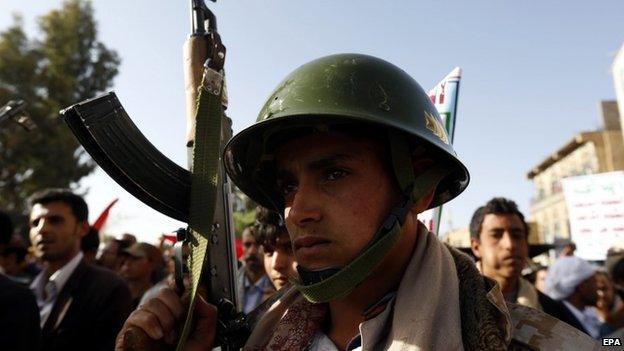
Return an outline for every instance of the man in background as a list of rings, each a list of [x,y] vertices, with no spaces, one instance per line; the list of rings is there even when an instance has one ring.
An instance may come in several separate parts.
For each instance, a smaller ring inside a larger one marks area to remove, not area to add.
[[[39,313],[34,296],[27,288],[14,281],[2,273],[0,273],[0,348],[8,350],[24,351],[33,350],[38,350],[41,343],[41,335],[39,325]],[[9,244],[13,231],[13,225],[11,220],[7,214],[0,210],[0,250],[4,250]]]
[[[99,236],[99,232],[95,229],[89,225],[89,229],[86,235],[82,238],[81,243],[81,250],[83,253],[85,262],[89,264],[96,264],[96,257],[100,243]]]
[[[271,284],[267,278],[261,254],[260,255],[259,245],[255,235],[253,226],[248,226],[243,230],[242,237],[243,251],[242,258],[243,264],[239,269],[237,273],[238,302],[238,306],[241,306],[244,313],[249,313],[263,301],[267,287]]]
[[[127,249],[130,245],[128,241],[117,239],[107,241],[103,249],[99,254],[96,260],[97,264],[115,272],[118,272],[121,267],[126,256],[121,253]]]
[[[127,249],[123,253],[126,257],[120,269],[120,274],[127,282],[131,292],[133,309],[137,307],[144,293],[153,286],[152,276],[157,266],[161,264],[162,258],[162,254],[159,249],[152,245],[144,242],[134,244]]]
[[[519,211],[515,202],[505,198],[500,197],[492,199],[475,211],[470,223],[471,247],[473,253],[477,259],[477,265],[483,275],[496,281],[500,288],[506,301],[519,304],[546,312],[556,318],[573,325],[574,320],[562,304],[555,301],[535,288],[530,282],[522,278],[521,274],[528,257],[528,226],[525,221],[523,214]]]
[[[596,306],[598,301],[598,290],[596,273],[597,269],[586,261],[576,256],[562,256],[550,267],[546,278],[545,285],[546,291],[549,296],[555,300],[562,301],[566,308],[573,316],[575,320],[567,323],[595,338],[599,337],[600,331],[593,319],[585,313],[585,309],[590,306]]]
[[[34,194],[29,200],[30,212],[29,221],[31,242],[35,250],[35,254],[43,263],[43,269],[30,286],[35,295],[40,313],[43,343],[43,350],[76,350],[80,349],[101,350],[109,350],[113,348],[115,336],[131,310],[131,298],[129,289],[123,280],[113,272],[85,263],[80,247],[82,239],[89,230],[88,220],[88,208],[83,198],[66,189],[47,189]]]

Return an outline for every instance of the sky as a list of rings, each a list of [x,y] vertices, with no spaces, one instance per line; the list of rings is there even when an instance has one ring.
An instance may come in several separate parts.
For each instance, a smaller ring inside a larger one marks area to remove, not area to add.
[[[413,1],[319,0],[310,2],[287,0],[257,1],[250,0],[220,1],[207,4],[217,15],[220,34],[227,48],[226,69],[229,103],[227,112],[234,122],[234,133],[252,124],[265,99],[284,77],[301,64],[325,55],[344,52],[356,52],[378,56],[401,67],[428,90],[456,66],[464,70],[459,95],[454,147],[471,172],[471,183],[465,192],[445,206],[441,231],[467,226],[474,210],[494,196],[504,196],[515,200],[527,215],[533,190],[532,183],[525,177],[528,171],[579,132],[600,128],[598,102],[615,96],[610,68],[614,56],[624,41],[624,1],[606,0],[593,2],[547,1]],[[101,41],[118,52],[122,61],[113,89],[137,126],[160,151],[182,166],[186,165],[182,45],[190,30],[188,1],[100,0],[93,4]],[[112,211],[105,232],[116,235],[126,232],[134,233],[142,240],[154,242],[162,232],[169,232],[183,225],[141,204],[118,186],[103,171],[98,170],[79,184],[88,192],[86,198],[94,218],[113,198],[121,198]],[[37,36],[36,17],[62,4],[57,0],[0,0],[0,30],[11,24],[11,12],[22,13],[29,34]]]

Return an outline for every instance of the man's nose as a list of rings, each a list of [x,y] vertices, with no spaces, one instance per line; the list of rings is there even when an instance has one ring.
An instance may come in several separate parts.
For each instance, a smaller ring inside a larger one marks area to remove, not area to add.
[[[258,253],[259,251],[258,245],[254,243],[249,246],[248,253],[250,255],[254,255]]]
[[[515,239],[511,233],[507,232],[505,232],[501,240],[501,243],[504,248],[508,250],[514,250],[517,246],[517,239]]]
[[[319,197],[321,195],[314,185],[314,184],[300,183],[290,205],[286,207],[285,212],[286,221],[289,221],[295,225],[301,227],[307,224],[319,221],[322,217],[321,208],[319,205]]]
[[[282,250],[277,250],[274,252],[273,263],[273,268],[276,270],[281,272],[286,266],[287,268],[287,256],[285,253],[279,252]]]

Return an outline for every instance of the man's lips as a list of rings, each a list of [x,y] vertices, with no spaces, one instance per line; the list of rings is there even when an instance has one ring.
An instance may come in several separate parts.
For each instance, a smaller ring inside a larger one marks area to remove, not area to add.
[[[522,262],[524,261],[524,258],[520,256],[507,256],[502,259],[503,262],[512,262],[514,263],[519,261]]]
[[[296,251],[303,248],[310,248],[318,245],[325,244],[329,243],[330,241],[322,237],[318,236],[306,236],[298,238],[293,242],[293,244],[295,251]]]
[[[39,241],[36,246],[41,247],[39,246],[44,246],[49,245],[54,243],[55,242],[50,240],[42,241],[44,240],[40,241]]]

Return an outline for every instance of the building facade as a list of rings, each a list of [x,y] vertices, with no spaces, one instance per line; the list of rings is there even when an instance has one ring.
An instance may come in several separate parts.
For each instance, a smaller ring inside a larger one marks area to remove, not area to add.
[[[561,180],[567,177],[607,172],[619,170],[624,170],[624,142],[617,105],[615,101],[602,101],[600,106],[603,128],[597,131],[582,132],[576,135],[569,141],[530,170],[527,174],[527,178],[533,181],[534,191],[529,210],[531,220],[535,222],[543,242],[553,242],[557,239],[570,239],[570,233],[567,208],[562,189]]]
[[[617,104],[619,107],[619,112],[621,124],[624,125],[624,106],[624,46],[623,44],[619,51],[616,55],[612,64],[612,74],[614,82]]]

